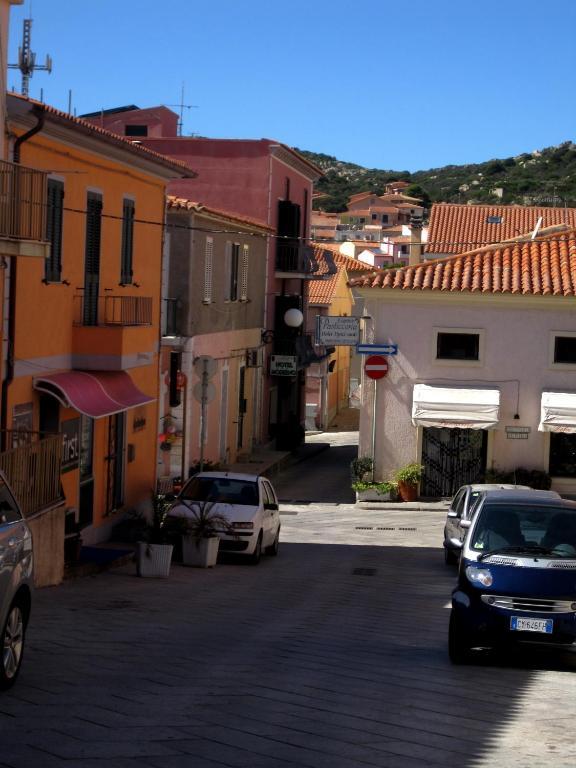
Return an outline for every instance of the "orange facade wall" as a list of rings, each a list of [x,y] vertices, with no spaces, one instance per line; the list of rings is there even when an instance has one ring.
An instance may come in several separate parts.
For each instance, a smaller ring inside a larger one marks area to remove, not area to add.
[[[113,369],[127,371],[139,389],[157,400],[161,269],[165,199],[165,180],[131,166],[129,156],[126,163],[109,159],[105,155],[63,143],[41,133],[22,145],[21,163],[30,167],[49,170],[52,176],[64,183],[64,200],[61,283],[48,284],[44,281],[45,265],[41,259],[19,259],[17,264],[15,331],[15,377],[9,388],[7,428],[11,427],[15,407],[33,403],[33,430],[39,429],[39,397],[33,386],[35,376],[82,367],[104,370],[109,362]],[[152,297],[151,323],[136,327],[79,327],[84,271],[86,228],[86,200],[88,190],[100,192],[103,201],[100,256],[100,293],[102,297],[125,296]],[[124,456],[124,509],[137,506],[148,498],[156,480],[156,432],[159,405],[155,402],[126,412],[126,436]],[[94,481],[93,528],[107,521],[106,496],[108,439],[110,426],[108,416],[94,420],[93,470]],[[135,212],[132,285],[120,286],[120,277],[123,200],[126,195],[134,200]],[[79,469],[63,473],[62,480],[67,506],[78,508],[79,502]],[[79,415],[75,411],[60,407],[60,423]]]

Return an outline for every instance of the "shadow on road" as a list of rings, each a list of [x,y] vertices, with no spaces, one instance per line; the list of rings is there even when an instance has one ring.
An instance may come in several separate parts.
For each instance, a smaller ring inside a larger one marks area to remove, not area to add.
[[[350,768],[361,766],[405,768],[452,764],[472,768],[502,749],[501,739],[525,713],[525,705],[534,695],[541,669],[556,668],[560,662],[531,661],[532,669],[520,667],[519,660],[452,668],[446,650],[449,597],[455,573],[443,565],[438,548],[423,548],[282,543],[279,558],[264,558],[257,568],[234,563],[206,571],[175,566],[169,580],[141,580],[125,569],[39,592],[30,633],[30,646],[21,680],[13,694],[3,695],[0,731],[4,756],[29,744],[67,759],[99,757],[99,740],[113,757],[113,745],[121,739],[124,758],[136,744],[138,758],[156,765],[184,765],[157,757],[160,748],[181,755],[233,765]],[[562,677],[556,677],[547,717],[554,719],[556,700],[570,700]],[[535,747],[517,740],[511,754],[519,765],[525,750]],[[56,712],[59,724],[57,740],[51,733]]]

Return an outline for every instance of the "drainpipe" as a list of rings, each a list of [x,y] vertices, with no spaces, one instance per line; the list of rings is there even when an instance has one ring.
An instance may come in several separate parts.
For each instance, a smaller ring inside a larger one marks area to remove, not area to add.
[[[17,273],[18,256],[9,259],[9,272],[7,276],[7,292],[8,314],[7,343],[4,379],[3,377],[0,410],[0,424],[2,428],[0,444],[0,449],[6,452],[8,445],[7,425],[8,417],[8,394],[10,385],[14,377],[14,357]],[[13,147],[13,160],[14,164],[20,164],[20,149],[23,144],[44,128],[45,114],[43,109],[34,106],[31,111],[37,119],[36,125],[28,131],[17,138]]]

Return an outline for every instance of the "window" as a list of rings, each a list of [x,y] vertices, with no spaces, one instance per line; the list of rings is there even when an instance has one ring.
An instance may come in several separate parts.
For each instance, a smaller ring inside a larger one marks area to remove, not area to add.
[[[378,219],[378,215],[376,213],[372,213],[371,215],[372,221],[374,221]]]
[[[408,246],[406,245],[401,245],[400,249],[400,253],[404,255],[408,254],[409,252]]]
[[[576,434],[550,432],[549,475],[557,477],[576,477]]]
[[[125,135],[128,136],[140,137],[144,137],[148,136],[148,125],[125,125]]]
[[[207,237],[205,244],[204,280],[204,288],[203,303],[211,303],[212,299],[212,277],[213,255],[213,237]]]
[[[382,223],[388,223],[389,219],[389,218],[388,214],[383,214],[382,217]]]
[[[47,220],[46,237],[50,245],[50,255],[45,264],[45,282],[61,282],[62,258],[62,240],[64,183],[53,179],[49,179],[47,193]]]
[[[98,325],[99,286],[100,280],[101,227],[102,221],[102,196],[96,192],[88,191],[87,198],[86,227],[84,278],[83,325]]]
[[[133,200],[125,198],[123,202],[122,236],[121,249],[121,272],[120,283],[123,285],[128,285],[132,283],[133,275],[133,243],[134,221],[135,212]]]
[[[242,261],[240,275],[240,301],[247,301],[248,297],[248,277],[249,255],[249,246],[245,243],[242,248]]]
[[[557,364],[576,364],[576,334],[562,336],[558,335],[554,337],[554,353],[553,362]]]
[[[226,290],[225,299],[228,301],[237,301],[238,297],[238,284],[239,262],[239,255],[240,245],[237,243],[232,243],[228,242],[226,245],[226,279],[225,286]]]
[[[480,344],[480,337],[479,333],[454,332],[438,332],[436,342],[436,358],[439,360],[452,360],[475,361],[479,360]]]
[[[486,219],[486,223],[491,224],[501,224],[503,220],[503,217],[499,215],[494,215],[492,216],[487,216]]]

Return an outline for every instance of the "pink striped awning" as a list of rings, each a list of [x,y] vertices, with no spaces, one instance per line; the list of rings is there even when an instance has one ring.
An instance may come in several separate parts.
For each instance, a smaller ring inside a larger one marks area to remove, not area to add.
[[[73,408],[83,414],[92,418],[99,418],[125,411],[131,408],[153,402],[156,398],[150,397],[137,388],[129,374],[123,371],[68,371],[35,378],[34,388],[56,397],[64,406]]]

